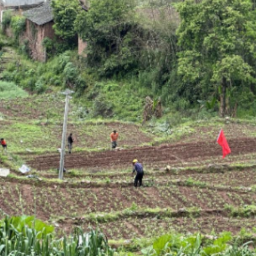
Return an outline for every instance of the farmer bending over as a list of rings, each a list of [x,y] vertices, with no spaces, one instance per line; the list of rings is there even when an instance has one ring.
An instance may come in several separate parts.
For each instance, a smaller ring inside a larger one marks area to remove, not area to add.
[[[134,182],[134,185],[136,188],[139,181],[139,186],[143,185],[142,184],[142,181],[144,173],[142,164],[137,161],[139,160],[135,159],[134,159],[132,163],[133,163],[133,173],[136,172],[136,174]]]

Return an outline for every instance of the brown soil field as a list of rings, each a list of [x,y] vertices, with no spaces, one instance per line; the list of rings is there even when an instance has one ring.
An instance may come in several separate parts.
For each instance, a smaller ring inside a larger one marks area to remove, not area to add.
[[[13,215],[33,215],[42,220],[54,225],[59,234],[68,233],[76,226],[81,226],[85,231],[98,227],[106,234],[109,239],[129,239],[156,236],[174,230],[178,232],[198,232],[207,233],[229,231],[238,235],[242,227],[249,232],[254,232],[253,228],[256,223],[255,214],[246,218],[244,216],[232,217],[228,209],[238,207],[242,209],[256,204],[256,189],[255,167],[234,169],[225,167],[235,163],[239,165],[248,164],[255,165],[256,150],[255,125],[250,125],[221,122],[211,127],[201,126],[195,127],[193,132],[182,137],[182,140],[177,137],[168,139],[168,143],[162,144],[157,142],[157,136],[150,132],[150,127],[142,128],[136,125],[111,122],[101,123],[70,123],[67,128],[75,135],[74,152],[65,155],[65,167],[70,173],[65,174],[64,182],[46,181],[47,178],[57,178],[57,172],[52,171],[58,169],[60,156],[58,152],[54,153],[54,148],[58,149],[61,136],[61,123],[55,119],[56,123],[38,124],[42,133],[48,133],[52,146],[42,146],[38,152],[52,152],[39,155],[32,152],[27,152],[22,148],[15,151],[19,153],[19,157],[27,163],[39,177],[44,177],[43,181],[12,176],[0,179],[0,219],[6,214]],[[47,109],[37,108],[37,104],[20,109],[21,103],[17,104],[13,101],[10,106],[4,104],[0,105],[0,111],[12,118],[1,122],[1,129],[7,129],[13,119],[46,117]],[[132,164],[131,163],[135,157],[145,166],[144,186],[137,189],[133,187]],[[219,129],[223,126],[232,153],[222,160],[222,148],[215,142]],[[109,133],[115,128],[121,133],[120,145],[124,148],[115,150],[110,150]],[[31,133],[31,144],[25,146],[35,147],[42,142],[38,138],[34,140]],[[127,213],[112,219],[104,216],[108,214],[114,215],[120,212]],[[164,172],[166,165],[170,165],[172,171]],[[203,172],[197,171],[202,165],[207,169]],[[14,135],[19,134],[19,127],[13,130]],[[72,175],[71,170],[79,171],[79,175]],[[150,208],[151,213],[138,214]],[[210,166],[222,165],[223,167],[214,169]],[[164,212],[172,212],[174,216],[170,216]],[[162,214],[153,213],[160,209]],[[47,100],[40,103],[47,105]],[[59,109],[63,106],[54,106]],[[100,222],[96,217],[101,217]]]
[[[181,216],[174,218],[162,218],[157,216],[153,218],[146,217],[142,218],[136,218],[132,217],[124,220],[120,220],[112,222],[96,224],[93,222],[85,222],[77,220],[68,219],[58,222],[59,227],[63,231],[63,235],[75,226],[81,226],[84,230],[88,231],[92,228],[100,228],[109,239],[125,239],[130,240],[136,238],[149,238],[158,236],[173,231],[185,234],[199,232],[203,234],[211,234],[214,232],[218,234],[224,231],[228,231],[235,235],[239,235],[242,228],[250,232],[254,233],[255,220],[252,218],[231,218],[217,214],[211,214],[205,216],[196,218],[185,218]]]
[[[1,189],[0,194],[0,201],[1,209],[0,218],[5,213],[12,215],[18,215],[23,214],[30,215],[34,215],[43,220],[54,224],[55,223],[59,232],[70,232],[76,225],[82,225],[86,230],[91,226],[95,227],[97,225],[89,221],[73,221],[79,219],[94,213],[113,213],[127,209],[131,211],[135,206],[137,210],[148,208],[168,209],[172,211],[178,211],[177,218],[164,218],[155,216],[129,217],[112,222],[96,224],[112,239],[124,238],[128,239],[136,237],[156,235],[165,230],[167,232],[173,229],[180,231],[197,231],[208,232],[214,227],[217,232],[227,230],[238,232],[239,228],[248,223],[253,223],[254,219],[247,219],[243,224],[234,218],[228,218],[225,214],[217,212],[223,210],[227,204],[236,207],[241,207],[256,203],[256,196],[254,192],[236,192],[227,190],[222,191],[196,187],[174,186],[144,187],[137,189],[131,187],[124,187],[80,188],[62,187],[55,185],[41,186],[11,182],[1,179],[0,182]],[[184,218],[182,212],[186,209],[201,209],[202,213],[197,219],[191,218],[189,214]],[[234,221],[234,226],[229,227],[227,226]],[[132,232],[133,227],[136,232]]]
[[[188,163],[193,163],[205,161],[215,157],[219,157],[219,162],[221,162],[222,154],[222,148],[214,141],[202,141],[194,143],[182,143],[168,144],[159,146],[132,148],[133,149],[116,150],[112,150],[100,152],[76,152],[70,155],[67,154],[65,160],[65,165],[66,169],[75,168],[91,169],[96,170],[131,168],[131,163],[134,158],[136,158],[146,166],[144,167],[153,168],[161,168],[167,165],[173,166],[177,165],[181,166]],[[236,139],[230,139],[229,144],[232,152],[232,156],[236,156],[250,154],[256,152],[256,138],[238,138]],[[27,164],[38,170],[43,170],[54,169],[58,167],[60,157],[58,153],[54,154],[36,156],[32,159],[27,158]]]

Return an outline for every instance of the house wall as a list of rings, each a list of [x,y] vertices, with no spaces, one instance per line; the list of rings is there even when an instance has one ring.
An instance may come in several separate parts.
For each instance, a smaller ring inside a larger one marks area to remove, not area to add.
[[[45,49],[42,44],[44,38],[47,37],[51,39],[53,39],[54,35],[54,31],[52,27],[53,23],[54,22],[50,22],[45,24],[41,26],[35,25],[37,24],[30,22],[32,21],[27,20],[27,27],[24,39],[29,41],[29,44],[30,54],[33,59],[36,60],[44,62],[47,60]]]
[[[80,55],[86,57],[86,55],[84,51],[85,50],[87,46],[87,42],[85,42],[80,38],[78,38],[78,55]]]

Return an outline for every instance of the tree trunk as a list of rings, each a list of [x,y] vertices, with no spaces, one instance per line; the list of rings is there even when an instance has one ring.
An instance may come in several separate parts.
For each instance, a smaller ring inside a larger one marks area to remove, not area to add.
[[[220,103],[220,115],[221,117],[225,117],[226,113],[226,91],[227,83],[226,78],[223,78],[222,81],[221,88]]]

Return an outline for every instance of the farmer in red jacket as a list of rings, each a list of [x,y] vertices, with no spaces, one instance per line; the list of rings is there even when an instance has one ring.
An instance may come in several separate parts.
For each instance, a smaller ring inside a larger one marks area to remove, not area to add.
[[[5,150],[7,150],[7,144],[5,140],[3,139],[5,138],[1,138],[1,144],[3,148],[3,150],[7,151]]]
[[[112,143],[112,147],[113,149],[117,147],[117,140],[119,135],[118,134],[116,130],[114,130],[110,135],[111,141]]]

